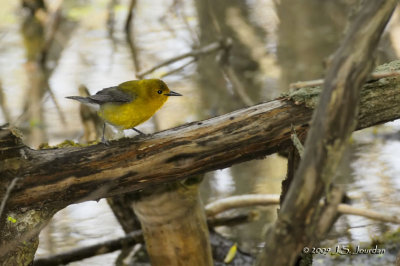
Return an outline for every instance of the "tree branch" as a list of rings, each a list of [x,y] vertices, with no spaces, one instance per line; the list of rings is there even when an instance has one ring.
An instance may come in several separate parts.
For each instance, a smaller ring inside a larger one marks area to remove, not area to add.
[[[342,154],[347,145],[350,134],[355,129],[362,86],[371,72],[373,63],[371,59],[383,31],[397,3],[393,0],[386,1],[364,1],[363,6],[351,24],[344,40],[335,54],[331,66],[327,72],[323,91],[312,121],[312,126],[306,140],[304,155],[280,210],[278,219],[267,235],[265,247],[258,261],[258,265],[289,265],[293,265],[300,250],[306,245],[312,245],[321,239],[327,231],[322,232],[319,222],[325,211],[319,204],[321,198],[325,195],[327,200],[327,206],[332,206],[332,202],[338,203],[337,198],[330,197],[329,190]],[[324,225],[331,224],[335,217],[334,213],[329,212],[330,221],[325,220]],[[331,226],[323,226],[326,231]]]
[[[258,205],[266,206],[275,205],[279,204],[280,195],[276,194],[250,194],[248,195],[233,196],[217,200],[210,203],[205,206],[205,211],[207,216],[214,216],[224,211],[236,208],[246,207]]]
[[[85,247],[78,248],[54,255],[46,257],[35,259],[33,263],[34,266],[57,265],[61,265],[76,261],[82,260],[86,258],[98,255],[105,254],[121,249],[125,246],[132,246],[138,243],[142,243],[144,242],[142,233],[141,229],[127,234],[120,238],[110,240],[100,243]]]
[[[0,177],[5,187],[16,176],[21,177],[14,188],[7,202],[7,208],[55,206],[61,208],[72,203],[98,199],[149,187],[155,184],[183,179],[189,176],[227,167],[233,164],[259,158],[290,146],[292,125],[299,137],[307,131],[312,112],[313,103],[317,102],[320,89],[319,87],[299,89],[294,94],[207,120],[195,122],[144,137],[126,138],[111,142],[109,148],[101,144],[84,147],[75,147],[41,150],[33,150],[23,145],[21,140],[8,130],[0,129]],[[361,106],[357,128],[360,129],[400,118],[400,95],[398,91],[400,87],[400,77],[391,77],[366,84],[362,92]],[[390,67],[400,69],[399,60],[380,68]]]
[[[141,230],[137,230],[131,232],[120,238],[108,240],[103,242],[88,246],[77,248],[60,253],[35,259],[33,263],[34,266],[57,265],[61,265],[76,261],[82,260],[91,257],[113,252],[127,246],[133,246],[136,244],[144,242],[143,235]],[[253,221],[257,215],[253,212],[249,212],[248,214],[237,215],[229,217],[217,218],[208,218],[207,221],[209,228],[220,226],[232,226]]]
[[[322,79],[316,79],[318,80],[302,81],[297,82],[289,84],[290,89],[297,89],[307,87],[320,86],[324,84],[324,80]],[[387,72],[371,73],[371,74],[367,82],[373,81],[387,77],[399,76],[400,75],[400,71],[390,71],[390,70]]]
[[[264,206],[279,205],[279,199],[280,195],[276,194],[246,194],[248,195],[232,196],[214,201],[205,206],[205,211],[207,216],[212,217],[217,215],[228,210],[245,207],[260,206]],[[379,221],[397,224],[400,224],[400,217],[395,215],[389,215],[370,210],[358,208],[352,206],[347,204],[339,204],[337,207],[337,212],[344,214],[360,216]]]
[[[231,45],[231,41],[232,40],[228,39],[226,40],[222,40],[218,42],[215,42],[191,51],[177,56],[164,61],[158,64],[147,70],[141,72],[136,75],[138,78],[142,78],[147,75],[164,66],[170,65],[171,64],[189,57],[196,58],[201,55],[208,54],[219,50],[220,49],[225,49]]]

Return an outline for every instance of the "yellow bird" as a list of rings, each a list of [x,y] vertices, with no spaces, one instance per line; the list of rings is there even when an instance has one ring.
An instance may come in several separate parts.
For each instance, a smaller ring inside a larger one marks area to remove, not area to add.
[[[169,96],[182,96],[181,94],[171,91],[163,81],[158,79],[145,79],[143,80],[137,80],[129,81],[119,84],[118,86],[106,88],[93,95],[87,97],[75,96],[70,96],[65,98],[73,99],[85,104],[96,104],[100,106],[98,114],[105,122],[103,126],[102,142],[107,143],[104,137],[105,125],[106,122],[120,129],[132,129],[141,134],[144,134],[134,127],[144,122],[154,115],[157,110],[166,102]]]

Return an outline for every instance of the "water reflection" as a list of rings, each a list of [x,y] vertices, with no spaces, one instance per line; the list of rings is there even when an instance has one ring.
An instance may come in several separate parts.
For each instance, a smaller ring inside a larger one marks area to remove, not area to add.
[[[0,0],[0,78],[10,117],[0,112],[0,125],[8,120],[25,131],[26,143],[34,147],[45,141],[55,144],[67,139],[78,140],[83,133],[79,120],[79,104],[63,98],[68,95],[76,95],[80,84],[85,84],[91,93],[133,78],[138,70],[145,70],[166,59],[227,37],[234,41],[229,54],[215,53],[201,57],[196,62],[165,78],[170,87],[186,96],[171,100],[154,118],[139,127],[144,133],[226,113],[247,105],[238,90],[245,88],[246,96],[255,103],[271,99],[287,89],[289,83],[299,80],[319,78],[324,74],[323,62],[335,49],[342,34],[348,11],[353,1],[307,1],[301,4],[294,0],[283,0],[278,4],[271,0],[251,1],[230,0],[210,1],[137,1],[131,32],[134,38],[135,54],[133,54],[123,29],[130,1],[118,1],[112,5],[107,1],[65,1],[63,5],[64,20],[54,41],[63,44],[50,54],[45,65],[40,65],[37,61],[44,43],[45,31],[35,17],[25,21],[17,1]],[[355,206],[391,213],[399,213],[399,183],[398,140],[380,140],[372,129],[354,135],[355,141],[345,159],[341,171],[340,183],[347,185]],[[123,235],[106,202],[102,201],[73,205],[58,213],[41,237],[38,255],[53,253]],[[279,193],[286,170],[286,159],[276,154],[265,158],[237,165],[230,168],[206,174],[201,190],[205,203],[227,196],[248,193]],[[218,229],[221,233],[238,241],[240,248],[250,252],[263,240],[263,234],[276,216],[276,207],[258,208],[260,219],[250,224]],[[367,241],[391,228],[366,219],[352,216],[342,216],[337,223],[335,239],[347,243]],[[118,253],[113,253],[81,262],[74,265],[111,265]],[[185,60],[160,69],[146,77],[157,77],[182,65]],[[400,127],[398,123],[386,124],[385,132],[397,132]],[[111,24],[109,6],[114,7]],[[107,25],[113,25],[112,32]],[[129,136],[135,133],[125,132]]]
[[[57,213],[53,218],[51,222],[40,235],[40,244],[36,256],[39,257],[50,253],[54,254],[67,251],[71,249],[91,245],[113,238],[117,238],[124,235],[123,231],[109,207],[105,199],[103,199],[98,202],[88,202],[71,205]],[[119,252],[113,252],[113,253],[84,260],[84,261],[68,264],[71,265],[99,265],[100,261],[104,265],[112,265],[117,257]]]
[[[206,197],[211,200],[211,201],[216,199],[219,197],[225,197],[233,194],[233,193],[235,189],[234,182],[230,168],[227,168],[222,170],[216,171],[213,177],[209,177],[210,179],[210,187],[213,188],[211,193]]]

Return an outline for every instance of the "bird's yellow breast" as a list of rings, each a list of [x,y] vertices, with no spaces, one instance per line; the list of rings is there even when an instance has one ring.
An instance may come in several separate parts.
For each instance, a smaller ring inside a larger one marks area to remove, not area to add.
[[[162,97],[139,97],[128,103],[122,104],[111,103],[103,104],[100,108],[98,112],[99,116],[109,123],[121,129],[129,129],[134,127],[144,122],[150,118],[166,101],[168,97],[161,94]]]

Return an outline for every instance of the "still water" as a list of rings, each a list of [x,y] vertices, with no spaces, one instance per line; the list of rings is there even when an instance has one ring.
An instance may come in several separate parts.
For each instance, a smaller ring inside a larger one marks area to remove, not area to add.
[[[138,1],[135,7],[131,33],[134,48],[127,42],[124,27],[130,1],[63,1],[61,7],[63,19],[56,32],[44,69],[37,64],[38,46],[46,36],[46,30],[27,20],[28,13],[20,8],[18,1],[0,0],[0,80],[4,100],[0,114],[0,124],[8,122],[23,130],[26,144],[36,148],[45,141],[52,145],[68,139],[83,141],[83,127],[80,121],[79,104],[64,97],[78,94],[78,86],[85,85],[91,93],[136,78],[136,74],[170,58],[227,37],[232,38],[234,43],[230,53],[230,66],[235,72],[250,102],[257,103],[271,99],[286,91],[290,82],[321,78],[324,72],[323,61],[337,47],[352,1],[309,1],[300,7],[296,1],[283,0],[278,4],[271,0],[217,1],[211,4],[206,1],[182,1],[162,0]],[[381,126],[355,133],[352,144],[344,158],[338,182],[346,186],[354,206],[394,214],[399,212],[400,169],[399,152],[400,144],[398,134],[400,123],[395,121]],[[221,52],[204,55],[196,61],[163,78],[171,89],[185,95],[171,100],[150,120],[137,128],[147,133],[222,114],[245,106],[246,102],[237,90],[237,85],[227,69],[221,66]],[[105,200],[72,205],[59,212],[41,235],[37,256],[52,254],[118,237],[124,234]],[[207,174],[201,189],[204,204],[232,195],[259,193],[275,194],[280,193],[281,182],[286,173],[286,159],[278,155],[271,155],[264,159],[248,162]],[[321,246],[332,247],[338,244],[365,245],[375,238],[397,227],[354,216],[341,216],[328,240]],[[249,224],[226,228],[219,228],[219,232],[237,242],[242,250],[253,253],[262,243],[264,234],[276,215],[276,207],[257,207],[260,219]],[[399,48],[393,32],[399,27],[397,12],[383,42],[386,53],[381,52],[379,62],[395,60]],[[115,252],[70,265],[111,265],[119,253]],[[146,78],[160,77],[192,60],[188,58],[151,72]],[[315,265],[336,264],[334,259],[320,256],[315,259]],[[48,1],[51,14],[62,1]],[[384,262],[393,262],[395,257],[388,254]],[[367,258],[357,257],[358,263],[366,264]],[[130,137],[135,132],[125,132]],[[113,132],[120,137],[121,133]]]

